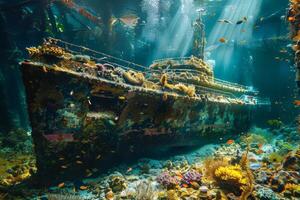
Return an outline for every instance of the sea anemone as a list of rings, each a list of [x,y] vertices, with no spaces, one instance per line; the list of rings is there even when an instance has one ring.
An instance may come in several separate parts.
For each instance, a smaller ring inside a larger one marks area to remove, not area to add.
[[[178,186],[179,182],[178,178],[175,178],[177,177],[171,175],[168,171],[165,171],[161,173],[157,178],[157,182],[167,188],[174,188],[177,184]]]
[[[202,176],[203,175],[198,172],[194,170],[190,170],[184,174],[182,180],[185,183],[190,184],[192,182],[200,182],[202,177]]]

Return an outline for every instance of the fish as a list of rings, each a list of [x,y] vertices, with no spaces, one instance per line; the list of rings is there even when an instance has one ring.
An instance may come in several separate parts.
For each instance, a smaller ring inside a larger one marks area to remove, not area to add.
[[[123,100],[127,99],[123,96],[119,96],[119,98],[118,96],[119,100]]]
[[[49,141],[50,142],[73,142],[75,141],[74,136],[73,134],[62,133],[56,132],[55,133],[49,134],[45,134],[43,135],[45,139]]]
[[[219,39],[219,42],[224,43],[226,43],[228,41],[223,37]]]
[[[186,188],[190,187],[186,184],[182,184],[182,187]]]
[[[288,21],[293,22],[295,21],[295,17],[288,17]]]
[[[245,15],[245,17],[243,17],[243,19],[245,22],[249,20],[248,19]]]
[[[86,186],[82,185],[81,187],[80,185],[80,190],[87,190],[89,188]]]
[[[127,15],[120,18],[118,19],[126,25],[130,27],[135,27],[137,25],[138,21],[140,18],[135,15],[131,14],[132,15]]]
[[[75,162],[78,164],[83,164],[83,162],[78,160]]]
[[[239,25],[243,23],[244,21],[245,20],[240,20],[235,23],[238,25]]]
[[[260,150],[263,146],[264,145],[260,143],[257,145]]]
[[[58,183],[58,188],[63,188],[65,185],[65,183],[63,182],[59,184]]]
[[[260,149],[255,152],[259,155],[263,153],[264,153],[264,151]]]
[[[62,165],[61,167],[62,169],[66,169],[69,168],[65,165]]]
[[[294,103],[295,106],[300,106],[300,100],[295,100]]]
[[[222,20],[218,20],[218,22],[222,23],[233,24],[231,21],[224,19],[220,19]]]
[[[234,140],[231,139],[227,141],[226,144],[230,145],[234,143]]]
[[[100,153],[96,158],[96,160],[99,160],[101,157]]]
[[[128,173],[132,171],[133,170],[130,166],[130,168],[128,168],[126,172]]]

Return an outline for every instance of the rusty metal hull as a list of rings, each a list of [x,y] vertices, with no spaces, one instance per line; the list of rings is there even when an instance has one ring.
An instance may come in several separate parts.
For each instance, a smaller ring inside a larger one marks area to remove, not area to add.
[[[225,138],[247,130],[251,122],[253,106],[211,102],[206,99],[188,97],[165,92],[152,90],[110,81],[89,76],[84,74],[50,68],[35,63],[23,62],[22,67],[23,78],[26,90],[28,107],[36,153],[38,170],[42,174],[47,174],[51,171],[60,176],[75,173],[96,167],[108,165],[121,156],[142,154],[148,148],[152,148],[180,146],[189,146],[207,143],[210,140],[218,142],[220,137]]]

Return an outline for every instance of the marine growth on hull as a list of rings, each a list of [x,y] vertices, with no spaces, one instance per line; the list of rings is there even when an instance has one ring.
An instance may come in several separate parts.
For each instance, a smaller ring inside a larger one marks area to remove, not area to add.
[[[300,102],[299,98],[300,84],[300,0],[122,0],[107,0],[5,1],[0,1],[0,59],[0,185],[0,200],[36,199],[49,200],[232,200],[300,200]]]

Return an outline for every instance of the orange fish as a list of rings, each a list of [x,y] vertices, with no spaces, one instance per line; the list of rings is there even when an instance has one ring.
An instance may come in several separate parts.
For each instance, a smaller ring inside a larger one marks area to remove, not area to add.
[[[264,153],[264,151],[260,149],[255,152],[259,155],[263,153]]]
[[[63,188],[65,185],[65,183],[63,182],[58,185],[59,188]]]
[[[227,141],[226,144],[230,145],[234,143],[234,140],[231,139]]]
[[[293,22],[295,21],[295,17],[288,17],[288,21]]]
[[[300,106],[300,100],[295,100],[294,103],[294,105],[299,106]]]
[[[188,188],[188,185],[186,184],[182,184],[182,187],[187,188]]]
[[[261,143],[257,145],[260,150],[263,146],[263,143],[262,145]]]
[[[87,190],[88,187],[86,186],[80,186],[80,190]]]
[[[221,39],[220,37],[219,41],[222,43],[226,43],[228,41],[226,39],[222,37]]]

